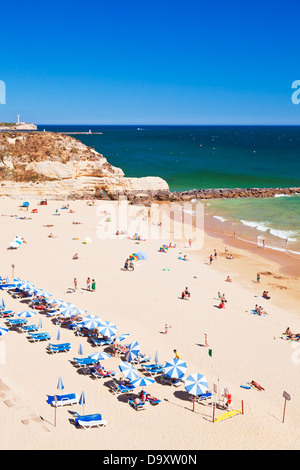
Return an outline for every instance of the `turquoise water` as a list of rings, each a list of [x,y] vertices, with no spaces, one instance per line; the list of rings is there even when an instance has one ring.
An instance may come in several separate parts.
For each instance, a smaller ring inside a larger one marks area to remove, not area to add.
[[[103,154],[112,165],[121,167],[127,177],[159,176],[167,181],[171,191],[206,188],[286,187],[300,186],[300,127],[296,126],[111,126],[46,126],[40,125],[37,129],[61,132],[101,132],[101,135],[74,135],[74,137]],[[225,222],[218,218],[220,224],[236,223],[244,235],[254,239],[263,234],[268,242],[284,250],[287,237],[290,250],[300,251],[300,196],[266,199],[213,200],[206,209],[213,215],[227,219]]]

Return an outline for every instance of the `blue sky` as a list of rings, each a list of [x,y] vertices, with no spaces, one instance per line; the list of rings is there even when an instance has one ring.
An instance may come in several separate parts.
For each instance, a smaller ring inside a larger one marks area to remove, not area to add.
[[[300,79],[299,44],[299,2],[287,0],[283,2],[265,1],[206,1],[122,0],[79,2],[63,1],[17,2],[1,4],[1,20],[0,79],[6,83],[6,105],[0,105],[0,121],[15,121],[18,113],[22,120],[43,124],[247,124],[300,124],[300,105],[294,105],[291,100],[293,81]]]

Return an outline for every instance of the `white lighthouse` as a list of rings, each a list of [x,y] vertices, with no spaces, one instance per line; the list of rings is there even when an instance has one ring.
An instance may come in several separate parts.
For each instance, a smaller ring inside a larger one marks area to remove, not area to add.
[[[20,124],[20,115],[16,116],[18,117],[17,124]]]

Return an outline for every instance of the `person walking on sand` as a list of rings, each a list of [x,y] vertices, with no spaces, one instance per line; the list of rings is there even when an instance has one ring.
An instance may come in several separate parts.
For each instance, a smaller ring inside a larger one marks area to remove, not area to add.
[[[164,334],[167,334],[168,333],[168,329],[171,327],[167,324],[165,324],[165,330]]]
[[[257,273],[257,283],[260,283],[260,273]]]
[[[91,290],[91,281],[90,277],[88,277],[86,283],[88,292],[89,291]]]
[[[213,260],[213,256],[211,253],[209,260],[209,264],[211,265]]]
[[[206,347],[210,346],[208,345],[207,334],[206,333],[204,334],[205,340],[205,347]]]
[[[215,248],[214,251],[214,259],[217,260],[217,252]]]
[[[77,291],[77,280],[75,277],[73,283],[74,281],[74,291]]]
[[[188,240],[189,246],[190,249],[192,246],[192,240],[190,239]]]
[[[94,279],[93,278],[91,287],[93,292],[95,292],[96,287],[96,283]]]

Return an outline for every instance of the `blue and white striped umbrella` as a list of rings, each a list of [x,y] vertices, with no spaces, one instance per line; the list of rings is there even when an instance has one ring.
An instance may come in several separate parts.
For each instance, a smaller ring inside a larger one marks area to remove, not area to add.
[[[102,321],[100,317],[96,315],[88,315],[83,319],[82,324],[88,329],[97,329]]]
[[[53,298],[51,300],[50,298],[47,302],[47,303],[53,305],[51,304],[55,304],[60,305],[64,303],[64,301],[59,299]]]
[[[9,329],[8,329],[4,327],[0,324],[0,336],[1,336],[8,333]]]
[[[53,296],[54,295],[48,292],[43,291],[39,294],[37,294],[41,297],[43,297],[47,299]]]
[[[88,356],[91,359],[96,361],[97,362],[101,360],[104,360],[112,357],[108,354],[103,352],[96,352],[98,353],[94,353]]]
[[[138,374],[137,371],[133,365],[125,361],[123,361],[119,366],[120,371],[122,372],[125,377],[126,378],[131,381],[138,378]]]
[[[60,313],[64,316],[68,317],[69,316],[76,315],[77,307],[71,303],[64,303],[59,306]]]
[[[131,383],[136,387],[140,387],[138,386],[144,387],[152,384],[156,381],[154,379],[146,377],[137,377],[137,378],[132,380]]]
[[[108,321],[103,321],[98,327],[99,332],[104,336],[111,337],[115,335],[117,330],[117,327],[112,322]]]
[[[166,375],[170,378],[182,378],[184,375],[187,369],[187,365],[186,364],[183,360],[175,358],[169,362],[166,363],[165,368],[165,375]]]
[[[128,346],[128,350],[125,354],[125,357],[126,361],[130,362],[135,359],[139,355],[140,351],[140,346],[138,342],[133,342]]]
[[[31,283],[26,281],[22,281],[22,282],[16,284],[16,285],[20,290],[33,289],[36,287]]]
[[[189,375],[185,380],[185,388],[187,392],[193,395],[198,396],[203,394],[209,391],[209,387],[205,376],[198,373],[196,373]]]
[[[79,405],[82,405],[83,409],[83,415],[84,413],[84,406],[86,402],[85,395],[84,391],[82,391],[82,392],[79,399]]]
[[[28,318],[32,317],[36,315],[36,312],[32,310],[30,311],[23,311],[17,314],[18,317],[23,318]]]
[[[128,334],[122,334],[117,336],[113,338],[112,339],[112,343],[115,339],[117,342],[122,341],[128,337],[130,335]]]
[[[58,381],[57,388],[57,389],[61,390],[65,388],[64,387],[61,377],[60,376]]]

